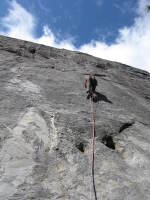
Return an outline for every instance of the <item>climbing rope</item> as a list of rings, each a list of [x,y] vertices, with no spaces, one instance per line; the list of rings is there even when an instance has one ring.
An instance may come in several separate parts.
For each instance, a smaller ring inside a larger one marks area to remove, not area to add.
[[[94,113],[95,115],[94,109],[94,105],[93,98],[94,100],[93,94],[92,92],[91,104],[92,102],[92,123],[93,121],[92,130],[92,169],[94,169],[94,160],[95,146],[95,117]]]
[[[92,130],[92,161],[91,165],[92,175],[92,179],[93,189],[95,200],[97,200],[97,197],[95,185],[94,172],[94,165],[95,151],[95,118],[94,103],[94,97],[92,92],[91,105],[92,103],[92,123],[93,121]]]

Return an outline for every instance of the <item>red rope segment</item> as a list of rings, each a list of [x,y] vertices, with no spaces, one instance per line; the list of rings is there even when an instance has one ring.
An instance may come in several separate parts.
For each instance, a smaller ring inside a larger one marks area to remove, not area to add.
[[[92,104],[92,119],[93,123],[92,130],[92,167],[91,165],[92,169],[92,175],[93,189],[95,200],[97,200],[97,195],[95,186],[94,171],[94,165],[95,151],[95,116],[94,105],[94,101],[93,92],[92,94],[91,102]]]
[[[94,109],[93,95],[93,92],[92,95],[92,99],[91,97],[92,101],[92,120],[93,124],[92,129],[92,170],[94,167],[94,160],[95,146],[95,122]]]

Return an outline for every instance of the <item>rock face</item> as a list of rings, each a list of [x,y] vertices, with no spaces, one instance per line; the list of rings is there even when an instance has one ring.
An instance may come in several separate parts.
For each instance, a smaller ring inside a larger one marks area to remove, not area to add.
[[[91,73],[96,74],[98,82],[97,93],[97,97],[94,104],[95,114],[95,184],[97,200],[150,200],[150,74],[144,71],[133,68],[122,64],[101,59],[77,52],[73,52],[65,50],[61,50],[32,43],[0,36],[0,200],[47,200],[51,199],[80,200],[94,199],[91,172],[92,144],[92,116],[91,101],[86,99],[87,94],[83,86],[84,78],[84,74]]]

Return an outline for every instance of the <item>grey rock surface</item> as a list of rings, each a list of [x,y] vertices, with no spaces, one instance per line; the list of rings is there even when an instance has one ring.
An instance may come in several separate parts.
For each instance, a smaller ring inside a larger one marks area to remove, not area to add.
[[[95,128],[96,132],[95,141],[95,186],[98,200],[150,200],[150,73],[140,70],[118,63],[96,58],[86,54],[57,49],[41,45],[0,36],[0,200],[47,200],[51,199],[74,200],[83,200],[94,199],[92,184],[91,169],[92,147],[92,112],[90,100],[85,99],[87,95],[84,86],[84,74],[91,73],[96,74],[98,82],[97,93],[97,102],[94,103],[95,111]],[[113,142],[115,149],[111,148],[111,146]]]

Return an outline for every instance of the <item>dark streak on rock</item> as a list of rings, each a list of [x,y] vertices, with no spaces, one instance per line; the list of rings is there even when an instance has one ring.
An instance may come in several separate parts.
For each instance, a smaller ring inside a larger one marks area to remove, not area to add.
[[[86,145],[82,142],[78,143],[77,142],[76,146],[79,151],[83,153],[84,153]]]
[[[145,96],[146,101],[147,100],[150,100],[150,96]]]
[[[124,130],[130,127],[135,123],[133,122],[129,122],[124,124],[120,127],[119,132],[120,133],[124,131]]]

